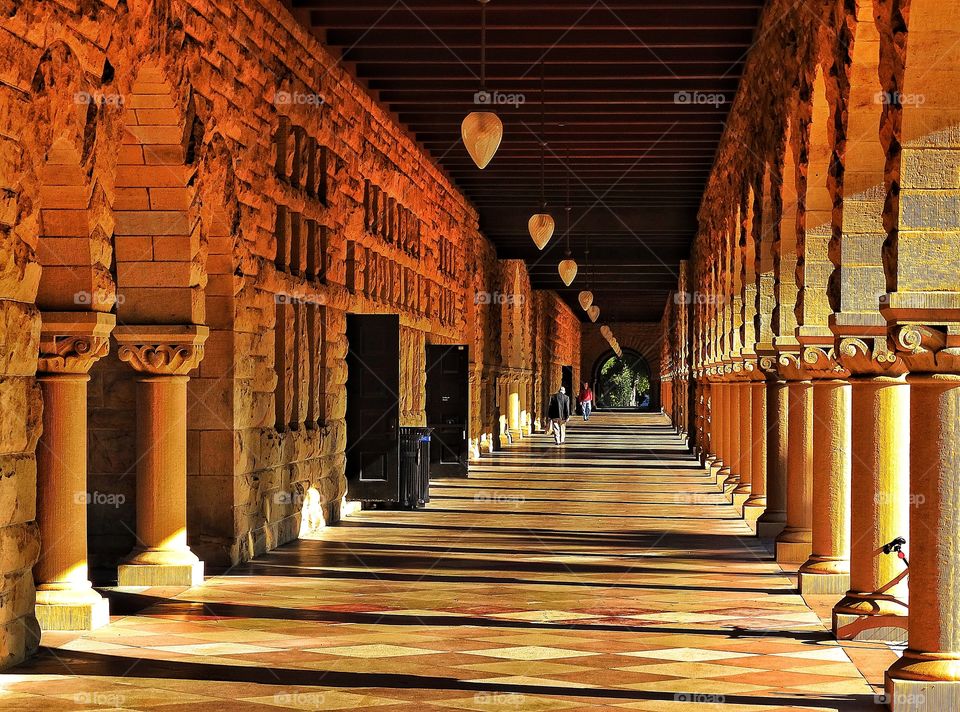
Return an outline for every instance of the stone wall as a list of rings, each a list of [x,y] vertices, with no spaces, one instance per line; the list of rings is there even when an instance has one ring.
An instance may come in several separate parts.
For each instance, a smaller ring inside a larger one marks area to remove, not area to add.
[[[397,313],[401,322],[401,423],[424,423],[424,353],[428,342],[471,345],[471,441],[493,443],[502,406],[498,391],[506,371],[526,380],[526,408],[532,408],[534,371],[579,361],[579,333],[574,315],[555,295],[534,293],[522,262],[501,262],[478,228],[476,211],[411,139],[277,0],[206,2],[199,0],[135,0],[129,3],[89,2],[79,11],[55,2],[15,3],[3,13],[0,61],[0,339],[4,344],[0,376],[0,574],[0,665],[22,658],[33,619],[31,570],[39,547],[34,515],[40,399],[36,381],[41,312],[111,313],[125,327],[196,325],[210,327],[199,368],[190,374],[188,409],[188,526],[190,546],[209,565],[228,565],[252,557],[339,517],[345,487],[346,313]],[[92,366],[89,393],[89,489],[105,496],[90,498],[90,557],[99,568],[109,572],[132,545],[135,526],[135,372],[111,349]]]

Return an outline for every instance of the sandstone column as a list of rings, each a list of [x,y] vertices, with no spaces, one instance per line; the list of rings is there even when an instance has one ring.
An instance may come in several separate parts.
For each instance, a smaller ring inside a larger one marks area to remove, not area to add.
[[[520,386],[518,377],[510,377],[507,382],[508,386],[507,412],[508,426],[511,435],[514,441],[518,441],[522,438],[521,417]]]
[[[910,604],[908,646],[903,655],[887,672],[887,690],[895,710],[960,710],[960,556],[960,401],[960,376],[952,374],[911,374],[908,378],[911,393],[910,448],[911,491],[916,504],[910,524],[910,569],[909,584]],[[922,704],[910,704],[910,700],[922,700]]]
[[[741,381],[734,384],[738,394],[737,424],[736,433],[738,448],[738,454],[737,458],[739,481],[733,492],[734,503],[741,512],[744,504],[750,495],[752,485],[752,462],[753,440],[752,417],[752,396],[749,381]]]
[[[811,552],[812,506],[812,384],[810,380],[802,380],[798,375],[797,380],[788,380],[788,428],[789,434],[787,446],[787,493],[786,526],[776,539],[776,559],[778,563],[799,565],[806,561]]]
[[[208,334],[207,326],[132,326],[116,328],[115,337],[120,345],[118,356],[142,374],[137,384],[137,547],[119,568],[118,580],[119,586],[192,586],[203,582],[203,564],[187,545],[186,492],[187,373],[197,367],[203,356],[203,344]]]
[[[864,616],[906,616],[906,582],[898,580],[903,572],[903,564],[894,556],[885,555],[880,548],[909,529],[909,495],[910,389],[903,377],[855,376],[851,379],[852,393],[851,541],[850,590],[834,608],[834,632],[839,637],[854,637],[870,639],[891,639],[890,621],[882,623],[883,629],[872,633],[859,631],[866,622],[858,620]]]
[[[814,380],[813,393],[813,496],[812,551],[810,558],[799,568],[799,585],[801,593],[844,593],[849,587],[851,437],[850,409],[851,393],[849,382],[841,379]]]
[[[786,524],[788,441],[788,390],[786,381],[780,379],[771,360],[763,367],[768,379],[766,383],[766,433],[767,437],[766,462],[767,481],[766,508],[763,514],[757,519],[757,535],[763,538],[773,538],[780,534]]]
[[[750,494],[744,504],[744,517],[755,530],[757,520],[763,513],[767,505],[767,390],[767,386],[765,380],[753,380],[747,384],[751,405],[750,433],[751,485]]]
[[[110,332],[116,322],[113,315],[94,312],[47,312],[42,315],[41,345],[37,376],[43,395],[43,433],[37,448],[37,520],[41,542],[40,558],[34,568],[36,587],[36,615],[42,630],[90,630],[109,623],[109,602],[93,589],[88,578],[87,551],[87,395],[88,372],[93,363],[108,352]]]
[[[740,480],[739,423],[740,419],[739,408],[740,404],[738,383],[729,380],[725,385],[726,390],[725,403],[725,435],[727,451],[727,455],[724,459],[730,468],[727,480],[727,484],[739,484]]]

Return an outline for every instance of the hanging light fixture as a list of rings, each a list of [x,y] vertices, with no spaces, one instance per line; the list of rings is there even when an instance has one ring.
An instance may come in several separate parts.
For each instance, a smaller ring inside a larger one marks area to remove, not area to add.
[[[589,254],[589,249],[585,247],[584,255],[585,269],[587,277],[587,289],[580,292],[578,296],[578,300],[582,308],[586,311],[589,309],[593,302],[594,296],[590,288]]]
[[[566,191],[566,205],[565,209],[566,219],[566,244],[565,259],[560,262],[558,266],[558,271],[561,278],[566,286],[570,286],[575,279],[578,269],[577,263],[572,259],[570,247],[570,234],[571,230],[570,215],[572,208],[570,204],[570,188],[569,167],[568,169]]]
[[[486,167],[496,152],[502,139],[503,131],[503,123],[495,113],[486,111],[470,112],[462,122],[461,133],[464,144],[471,158],[481,171]],[[486,5],[490,0],[479,0],[481,7],[481,84],[480,91],[475,97],[485,96],[489,97],[486,87],[485,65],[486,53]]]
[[[600,315],[600,308],[596,305],[591,305],[587,310],[587,314],[591,321],[595,323]]]
[[[545,154],[546,144],[545,135],[544,102],[545,98],[544,87],[544,74],[543,65],[541,60],[541,125],[540,129],[541,197],[540,212],[533,215],[528,222],[528,229],[531,236],[538,249],[543,250],[553,236],[555,228],[555,222],[553,218],[547,211],[545,193]]]

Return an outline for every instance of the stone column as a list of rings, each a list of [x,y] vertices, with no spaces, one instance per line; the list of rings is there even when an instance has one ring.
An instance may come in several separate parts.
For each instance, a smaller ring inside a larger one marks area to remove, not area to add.
[[[810,558],[799,568],[799,586],[801,593],[823,594],[845,592],[849,586],[851,441],[850,418],[851,390],[849,382],[841,379],[814,380],[813,393],[813,497],[812,552]]]
[[[881,547],[898,536],[905,536],[909,526],[909,497],[910,389],[903,377],[853,376],[851,380],[852,394],[851,402],[852,424],[850,591],[833,608],[833,630],[838,637],[883,640],[903,639],[902,630],[897,630],[895,617],[906,617],[906,582],[901,580],[904,567],[897,557],[884,554]],[[874,625],[863,617],[878,618]]]
[[[726,391],[725,402],[725,436],[727,451],[727,456],[723,459],[729,466],[729,473],[725,484],[739,484],[740,480],[739,424],[739,388],[736,382],[730,381],[725,384]]]
[[[727,461],[725,429],[725,422],[726,414],[725,410],[726,390],[727,384],[722,381],[716,381],[712,384],[711,425],[711,440],[713,447],[713,451],[716,457],[713,465],[718,482],[722,484],[729,472],[729,462]]]
[[[788,441],[788,390],[786,381],[779,378],[771,362],[764,368],[768,378],[766,385],[766,433],[767,437],[766,460],[767,483],[766,500],[766,508],[757,521],[757,535],[762,538],[773,538],[779,535],[786,525]]]
[[[786,526],[776,539],[776,561],[781,565],[803,564],[811,554],[812,518],[812,384],[810,380],[789,380],[788,385],[788,404],[787,488]]]
[[[511,377],[508,381],[507,412],[508,427],[511,435],[514,441],[518,441],[522,438],[520,388],[519,379],[515,377]]]
[[[36,615],[42,630],[90,630],[109,623],[109,602],[93,589],[88,578],[87,535],[87,385],[91,365],[109,351],[109,335],[115,323],[115,315],[93,312],[45,312],[42,316],[41,344],[37,378],[43,395],[43,433],[37,447],[37,521],[41,542],[40,556],[34,570],[36,589]]]
[[[910,442],[910,487],[915,506],[910,524],[910,565],[909,588],[910,604],[908,646],[901,658],[887,671],[886,686],[894,710],[960,710],[960,521],[960,376],[952,374],[911,374],[908,378],[911,393]]]
[[[756,522],[763,513],[767,505],[767,390],[766,382],[762,380],[753,380],[747,384],[751,403],[750,434],[751,483],[750,494],[744,504],[744,517],[756,531]]]
[[[187,545],[186,499],[187,373],[197,367],[203,356],[203,345],[209,332],[205,326],[131,326],[116,328],[115,337],[120,345],[118,356],[142,374],[137,383],[137,547],[119,567],[118,580],[119,586],[192,586],[203,582],[203,564]]]
[[[736,462],[738,466],[739,481],[733,492],[734,503],[741,512],[744,504],[749,497],[752,487],[752,459],[753,439],[752,396],[749,381],[741,381],[734,384],[737,391],[737,426],[736,430],[737,452]]]

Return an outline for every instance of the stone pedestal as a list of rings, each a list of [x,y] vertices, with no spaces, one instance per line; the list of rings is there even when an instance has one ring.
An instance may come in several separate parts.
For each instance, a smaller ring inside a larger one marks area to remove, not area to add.
[[[187,544],[186,495],[187,373],[198,365],[203,355],[203,344],[208,333],[206,326],[186,327],[118,327],[115,336],[120,345],[119,358],[129,363],[142,375],[137,384],[137,547],[119,567],[118,582],[120,586],[192,586],[203,582],[203,565]]]
[[[960,580],[960,427],[960,375],[909,375],[911,406],[910,488],[915,506],[910,523],[910,568],[909,587],[910,603],[908,647],[886,674],[886,688],[893,711],[960,710],[960,596],[957,591]]]
[[[786,498],[788,427],[788,391],[786,382],[782,380],[769,380],[766,385],[766,471],[767,475],[766,508],[757,521],[757,536],[764,538],[773,538],[779,535],[786,525]]]
[[[811,551],[812,533],[812,384],[808,379],[788,382],[788,423],[789,434],[787,448],[787,509],[786,526],[776,538],[776,560],[780,565],[799,566],[809,558]]]
[[[34,568],[36,588],[36,616],[42,630],[90,630],[109,623],[109,602],[93,589],[88,578],[87,547],[87,504],[90,496],[87,487],[87,373],[94,362],[108,352],[109,334],[115,323],[113,314],[85,313],[44,313],[42,318],[41,351],[37,378],[43,395],[43,433],[37,448],[37,520],[41,542],[40,557]]]
[[[849,589],[850,504],[851,453],[850,448],[850,414],[851,388],[846,380],[817,380],[813,387],[813,508],[812,529],[812,552],[810,558],[799,568],[799,585],[801,593],[820,594],[833,593],[842,594]]]
[[[902,377],[867,377],[851,377],[851,454],[851,525],[850,590],[834,608],[833,627],[836,637],[863,640],[902,640],[902,623],[892,619],[906,616],[906,583],[902,578],[904,565],[897,557],[884,554],[881,546],[899,536],[906,536],[909,525],[910,388]],[[860,620],[865,617],[875,620]]]

